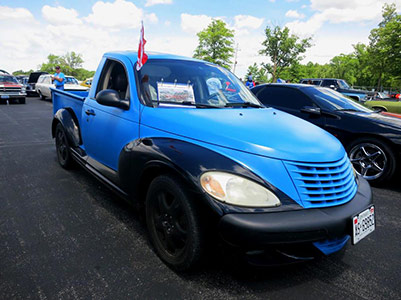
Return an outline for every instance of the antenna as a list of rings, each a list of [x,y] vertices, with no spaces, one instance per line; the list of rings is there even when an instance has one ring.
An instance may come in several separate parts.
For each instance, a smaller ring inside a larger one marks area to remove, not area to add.
[[[237,62],[237,55],[239,50],[240,52],[239,45],[238,43],[237,43],[235,51],[234,60],[233,71],[234,75],[235,73]]]

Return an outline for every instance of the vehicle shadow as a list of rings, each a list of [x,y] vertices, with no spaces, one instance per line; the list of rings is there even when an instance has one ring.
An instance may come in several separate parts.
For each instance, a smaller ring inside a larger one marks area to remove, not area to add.
[[[251,289],[253,293],[272,291],[277,291],[302,284],[309,281],[322,280],[328,283],[334,278],[338,277],[350,267],[342,261],[343,251],[332,256],[307,262],[283,266],[265,267],[255,267],[242,262],[238,255],[231,255],[227,250],[223,251],[217,247],[210,250],[201,266],[194,271],[182,273],[175,273],[185,284],[195,284],[202,289],[217,289],[231,295],[240,297],[246,295]],[[93,199],[122,223],[131,231],[139,234],[156,256],[148,237],[146,226],[143,216],[130,205],[80,167],[76,167],[73,171],[73,176],[84,185],[88,193],[96,195]],[[160,259],[160,264],[164,263]],[[173,276],[175,272],[171,270]]]

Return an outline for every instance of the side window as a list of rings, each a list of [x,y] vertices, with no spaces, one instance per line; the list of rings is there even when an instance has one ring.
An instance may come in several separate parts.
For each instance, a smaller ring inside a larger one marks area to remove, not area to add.
[[[44,77],[40,76],[37,82],[38,83],[42,83],[43,82],[43,78]]]
[[[113,89],[119,93],[120,99],[124,99],[129,100],[129,91],[128,78],[125,69],[121,63],[116,61],[111,60],[107,60],[104,66],[99,80],[97,85],[96,94],[103,90],[108,89]]]
[[[269,106],[286,108],[299,110],[306,106],[315,106],[314,104],[308,97],[298,90],[293,88],[277,87],[267,87],[257,94],[259,99],[264,105]]]
[[[334,87],[338,87],[338,84],[336,80],[324,80],[322,84],[322,86],[326,87],[330,87],[332,84]]]
[[[51,84],[52,82],[50,77],[46,77],[46,83]]]

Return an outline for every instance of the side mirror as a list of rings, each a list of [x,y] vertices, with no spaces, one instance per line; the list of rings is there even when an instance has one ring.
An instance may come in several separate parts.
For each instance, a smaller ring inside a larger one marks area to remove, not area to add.
[[[311,106],[307,106],[303,108],[302,107],[301,112],[310,114],[311,115],[321,115],[321,109],[318,107]]]
[[[96,96],[96,101],[100,104],[107,106],[116,107],[126,110],[130,109],[129,108],[129,101],[120,99],[119,94],[117,91],[111,89],[107,89],[99,92]]]

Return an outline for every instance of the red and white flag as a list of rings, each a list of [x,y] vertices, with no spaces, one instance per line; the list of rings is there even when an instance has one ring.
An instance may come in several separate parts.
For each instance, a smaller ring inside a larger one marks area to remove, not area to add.
[[[140,38],[138,52],[138,58],[136,68],[138,72],[146,62],[148,58],[147,54],[145,52],[144,47],[146,43],[146,41],[144,37],[144,29],[143,22],[140,23],[142,24],[141,29]]]

